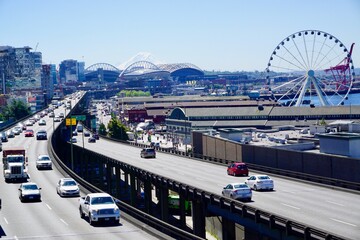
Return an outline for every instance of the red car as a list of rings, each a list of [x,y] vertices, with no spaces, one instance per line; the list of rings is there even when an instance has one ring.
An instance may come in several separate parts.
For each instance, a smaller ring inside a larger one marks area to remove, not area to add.
[[[230,175],[236,176],[239,175],[248,176],[249,172],[249,171],[246,164],[242,162],[237,162],[230,164],[227,169],[227,174]]]
[[[34,137],[34,131],[31,129],[27,129],[29,130],[26,130],[24,135],[26,136],[24,137]]]

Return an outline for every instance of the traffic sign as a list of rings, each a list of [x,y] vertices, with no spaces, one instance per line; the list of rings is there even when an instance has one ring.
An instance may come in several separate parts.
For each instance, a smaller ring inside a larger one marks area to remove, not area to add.
[[[73,115],[70,117],[74,118],[79,121],[85,121],[86,120],[86,116],[84,115]]]
[[[71,118],[66,118],[66,126],[76,126],[76,118],[73,118],[69,119]]]

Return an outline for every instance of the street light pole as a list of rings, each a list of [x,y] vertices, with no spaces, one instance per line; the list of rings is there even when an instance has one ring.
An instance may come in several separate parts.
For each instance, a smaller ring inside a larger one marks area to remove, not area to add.
[[[71,104],[71,100],[70,102],[70,135],[71,151],[71,169],[74,170],[74,166],[73,153],[73,143],[72,136],[73,138],[72,129],[72,123],[71,110],[72,106]]]
[[[185,145],[185,154],[187,157],[187,119],[186,112],[186,108],[184,108],[185,116],[185,129],[184,127],[185,131],[185,137],[184,141]]]

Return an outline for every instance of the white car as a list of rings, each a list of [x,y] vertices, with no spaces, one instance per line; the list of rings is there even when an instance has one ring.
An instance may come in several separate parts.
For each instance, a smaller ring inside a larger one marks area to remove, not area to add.
[[[27,182],[21,184],[18,190],[19,190],[19,198],[22,202],[26,200],[31,201],[41,201],[41,195],[40,190],[42,189],[38,187],[36,183],[32,182]]]
[[[61,178],[58,182],[56,188],[57,193],[62,197],[65,196],[80,196],[80,191],[78,183],[73,179],[71,178]]]
[[[16,135],[19,135],[22,131],[22,127],[18,126],[15,126],[12,131],[14,131],[12,132]]]
[[[40,119],[38,122],[38,124],[39,126],[44,125],[46,125],[46,121],[44,119]]]
[[[6,133],[8,138],[14,138],[15,136],[15,134],[13,130],[8,130]]]
[[[246,183],[251,189],[258,190],[264,189],[267,190],[273,190],[274,188],[274,182],[269,176],[265,175],[252,175],[245,181],[245,185]]]
[[[231,183],[229,184],[223,188],[222,193],[223,196],[231,198],[237,200],[244,200],[251,201],[252,195],[252,191],[250,187],[244,183]]]
[[[29,120],[28,119],[25,123],[25,126],[33,126],[33,122]]]
[[[52,169],[52,163],[51,158],[47,155],[39,155],[38,159],[36,161],[36,165],[37,169]]]

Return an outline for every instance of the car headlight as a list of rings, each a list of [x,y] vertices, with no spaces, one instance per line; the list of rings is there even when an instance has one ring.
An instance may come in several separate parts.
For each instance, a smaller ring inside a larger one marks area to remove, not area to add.
[[[119,208],[115,207],[117,208],[114,208],[114,212],[115,214],[119,214],[120,212]]]
[[[97,213],[97,210],[91,210],[91,214],[94,215],[98,214]]]

